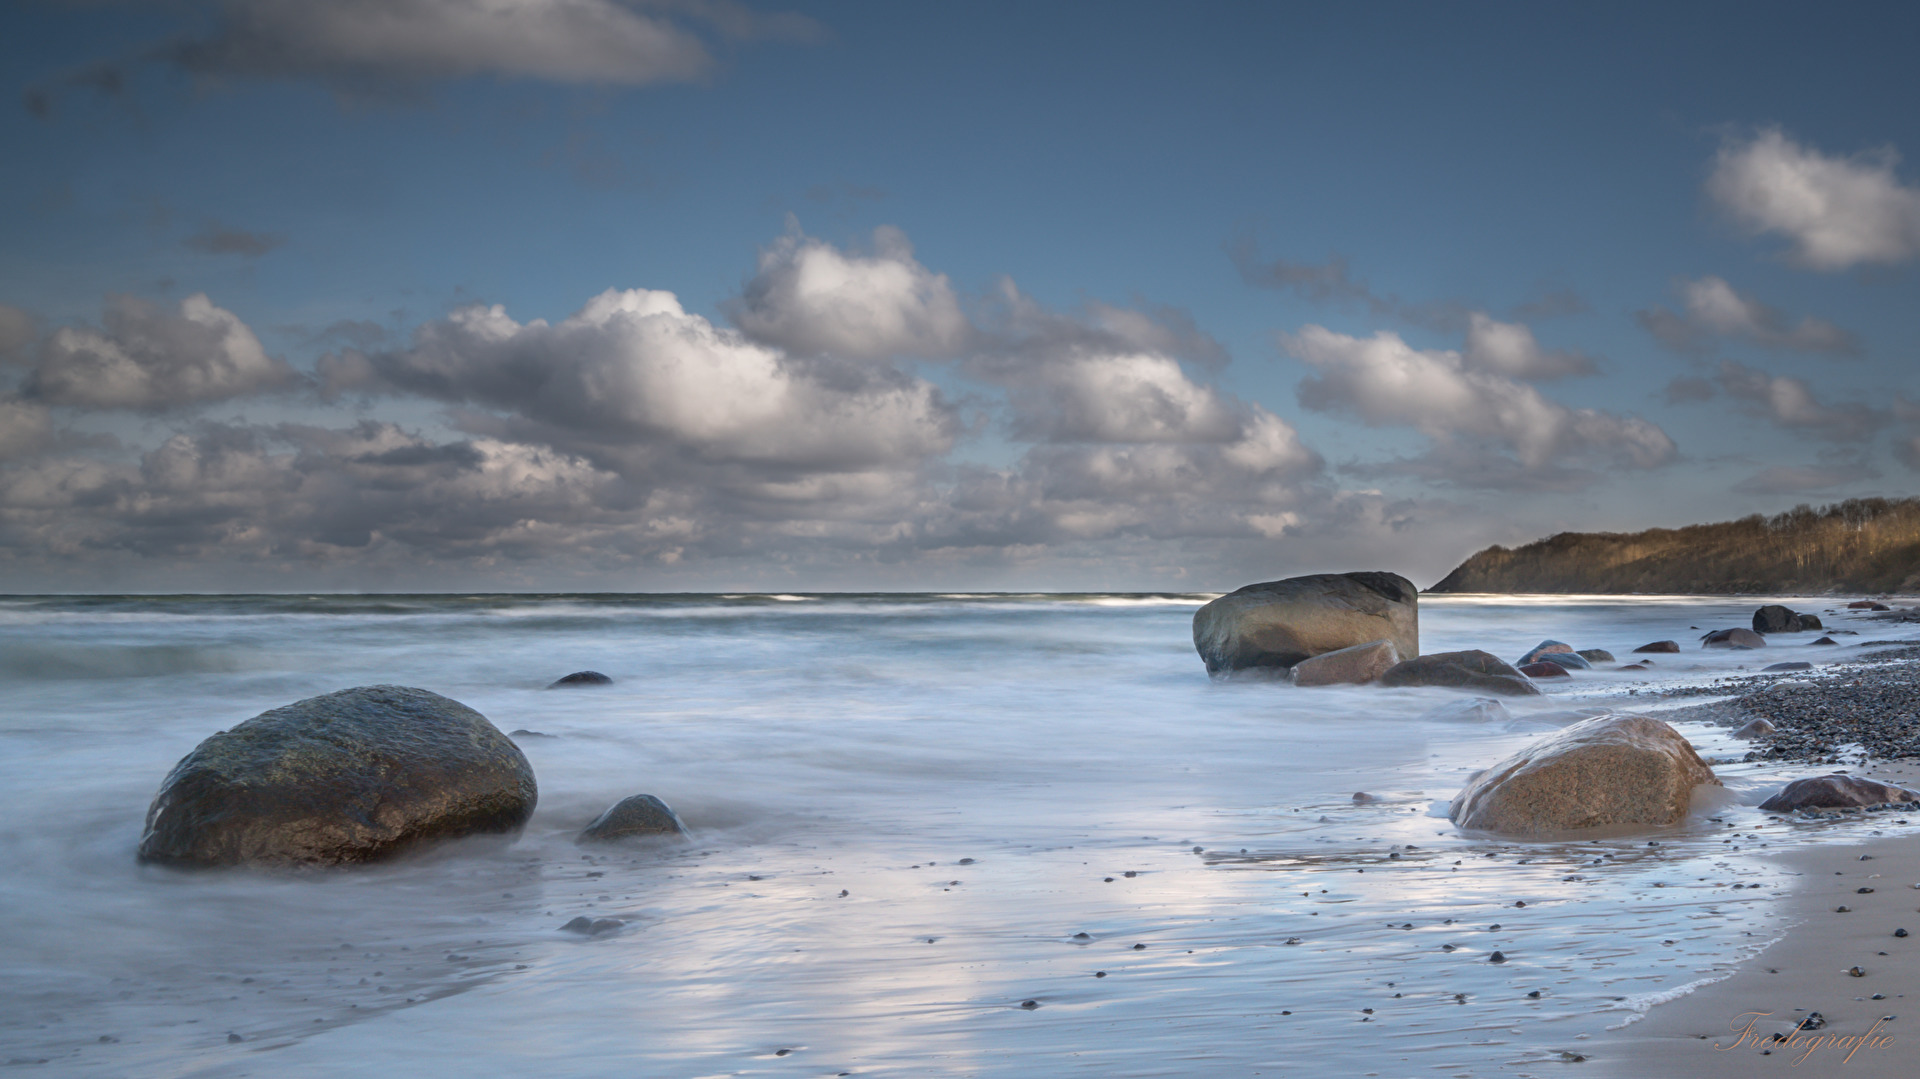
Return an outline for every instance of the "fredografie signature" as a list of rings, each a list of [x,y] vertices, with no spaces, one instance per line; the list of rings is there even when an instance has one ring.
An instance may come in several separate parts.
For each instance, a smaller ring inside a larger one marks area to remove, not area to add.
[[[1800,1054],[1794,1062],[1797,1066],[1819,1051],[1845,1051],[1841,1063],[1849,1063],[1861,1048],[1878,1049],[1892,1045],[1896,1038],[1878,1031],[1885,1018],[1876,1020],[1870,1030],[1859,1034],[1817,1033],[1804,1020],[1790,1033],[1766,1033],[1753,1029],[1756,1023],[1771,1016],[1772,1012],[1746,1012],[1730,1020],[1730,1027],[1740,1032],[1735,1042],[1723,1045],[1715,1042],[1714,1049],[1724,1051],[1747,1045],[1768,1049],[1798,1050]]]

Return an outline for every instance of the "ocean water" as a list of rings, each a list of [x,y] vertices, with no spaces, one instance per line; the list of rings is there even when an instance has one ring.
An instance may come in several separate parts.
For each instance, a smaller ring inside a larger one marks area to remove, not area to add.
[[[1752,808],[1796,770],[1747,763],[1722,728],[1683,726],[1725,781],[1684,825],[1654,833],[1529,844],[1458,833],[1444,811],[1467,774],[1596,709],[1659,711],[1645,696],[1669,684],[1701,684],[1787,658],[1839,662],[1878,629],[1813,599],[1784,600],[1863,634],[1823,650],[1776,637],[1765,653],[1703,652],[1692,645],[1704,630],[1745,624],[1758,601],[1675,597],[1422,597],[1423,651],[1481,647],[1511,659],[1546,636],[1616,653],[1665,637],[1689,647],[1641,675],[1585,672],[1493,720],[1446,712],[1457,692],[1209,682],[1191,646],[1190,620],[1203,595],[516,596],[19,597],[0,600],[0,1059],[37,1074],[180,1076],[384,1076],[453,1068],[527,1076],[1550,1075],[1589,1037],[1725,973],[1783,931],[1775,901],[1794,884],[1771,856],[1796,845],[1909,825],[1780,822]],[[144,812],[167,770],[205,736],[293,699],[374,682],[422,686],[474,706],[517,737],[540,778],[539,811],[516,841],[456,843],[389,864],[329,873],[183,872],[134,863]],[[663,797],[689,824],[691,840],[611,851],[576,847],[572,836],[610,803],[640,791]],[[549,681],[580,668],[611,674],[610,687],[547,692]],[[624,920],[621,930],[589,939],[558,928],[577,915]]]

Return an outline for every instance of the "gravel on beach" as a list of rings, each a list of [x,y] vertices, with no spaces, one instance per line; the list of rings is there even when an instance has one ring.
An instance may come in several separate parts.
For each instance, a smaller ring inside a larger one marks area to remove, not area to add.
[[[1737,726],[1759,717],[1769,720],[1777,730],[1747,756],[1749,760],[1779,760],[1836,763],[1842,747],[1857,746],[1871,759],[1920,758],[1920,645],[1912,641],[1866,641],[1841,671],[1822,676],[1736,678],[1675,692],[1668,696],[1739,694],[1732,699],[1686,708],[1686,717]]]

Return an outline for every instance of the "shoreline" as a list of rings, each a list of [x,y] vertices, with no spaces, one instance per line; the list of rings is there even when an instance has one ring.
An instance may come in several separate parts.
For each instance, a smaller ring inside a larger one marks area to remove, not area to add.
[[[1911,1076],[1920,1060],[1920,837],[1879,835],[1876,813],[1860,813],[1845,836],[1780,856],[1780,869],[1799,878],[1782,902],[1787,928],[1779,939],[1727,975],[1592,1040],[1588,1073],[1630,1079],[1661,1075],[1740,1078],[1776,1067],[1807,1074]],[[1778,749],[1758,745],[1750,759],[1831,765],[1876,780],[1920,790],[1920,744],[1909,740],[1915,714],[1892,711],[1910,705],[1920,688],[1920,660],[1904,657],[1870,667],[1846,670],[1801,683],[1786,696],[1761,685],[1739,698],[1702,707],[1722,712],[1723,718],[1765,716],[1781,728]],[[1891,735],[1900,735],[1905,752],[1882,756],[1839,755],[1840,746],[1894,745]],[[1870,715],[1861,713],[1863,692],[1892,703]],[[1825,1022],[1796,1030],[1814,1012]],[[1898,818],[1920,816],[1920,804]]]

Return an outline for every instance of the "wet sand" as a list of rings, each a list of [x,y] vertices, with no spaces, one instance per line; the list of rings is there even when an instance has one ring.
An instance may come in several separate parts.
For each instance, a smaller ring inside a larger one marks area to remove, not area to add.
[[[1796,875],[1796,886],[1786,899],[1789,929],[1785,937],[1743,965],[1731,977],[1651,1010],[1643,1020],[1594,1039],[1583,1074],[1640,1078],[1654,1076],[1743,1077],[1770,1073],[1901,1077],[1920,1074],[1920,842],[1910,837],[1873,837],[1879,814],[1865,814],[1851,825],[1866,842],[1849,842],[1838,832],[1830,844],[1782,855],[1781,870]],[[1920,788],[1920,762],[1905,760],[1851,767],[1854,774]],[[1795,1034],[1795,1027],[1816,1011],[1825,1025]],[[1794,1035],[1790,1042],[1775,1041],[1774,1035]]]

